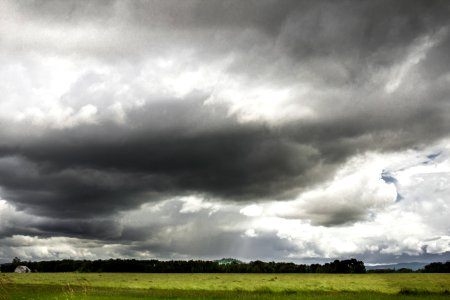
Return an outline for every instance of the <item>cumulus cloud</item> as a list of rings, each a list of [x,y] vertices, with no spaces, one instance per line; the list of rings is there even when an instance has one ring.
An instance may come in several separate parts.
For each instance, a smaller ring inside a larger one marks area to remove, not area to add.
[[[360,157],[357,165],[361,171],[353,173],[350,177],[338,178],[326,185],[326,189],[319,187],[303,194],[296,200],[265,205],[263,217],[251,221],[250,227],[256,231],[276,230],[279,237],[290,241],[298,247],[298,253],[292,253],[292,257],[303,258],[308,257],[344,257],[353,254],[372,262],[391,261],[426,261],[430,259],[441,260],[448,256],[449,249],[448,221],[443,219],[449,213],[447,180],[448,174],[448,142],[417,151],[409,150],[401,153],[389,154],[378,158],[377,166],[385,168],[384,172],[391,174],[391,180],[384,182],[379,169],[371,173]],[[339,197],[346,190],[344,182],[349,178],[353,178],[352,183],[363,182],[361,189],[355,188],[359,193],[343,202],[339,202]],[[364,199],[364,190],[372,185],[366,181],[368,174],[376,175],[372,179],[378,189],[385,189],[389,193],[370,191],[371,200]],[[316,199],[310,198],[310,203],[304,203],[304,196],[320,194],[322,197]],[[328,195],[324,192],[331,190],[340,180],[345,181],[338,184],[341,193],[334,191]],[[405,195],[400,200],[395,193]],[[443,149],[437,156],[436,148]],[[330,221],[340,226],[331,226]],[[327,198],[334,195],[336,200]],[[341,212],[345,213],[346,217],[342,218]],[[373,163],[372,157],[368,162]],[[350,163],[345,169],[349,170]]]
[[[375,157],[372,153],[364,157],[356,157],[350,161],[337,172],[334,178],[330,182],[309,191],[302,193],[298,199],[287,203],[275,204],[270,211],[274,211],[279,217],[309,219],[315,225],[321,225],[330,226],[344,224],[348,222],[352,223],[370,218],[371,214],[375,214],[377,210],[381,210],[395,201],[397,194],[395,186],[391,183],[386,182],[381,178],[382,169],[381,169],[383,158]]]

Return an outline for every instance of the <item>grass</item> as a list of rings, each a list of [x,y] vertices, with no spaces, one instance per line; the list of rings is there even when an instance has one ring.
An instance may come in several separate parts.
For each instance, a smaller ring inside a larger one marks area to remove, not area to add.
[[[0,275],[3,281],[0,299],[87,299],[91,300],[98,299],[118,300],[123,299],[373,299],[450,299],[450,274],[348,274],[344,275],[336,274],[146,274],[124,273],[48,273],[14,274],[9,273]]]
[[[7,283],[9,283],[9,281],[7,277],[3,275],[4,276],[0,276],[0,300],[3,300],[7,299],[7,291],[8,291],[7,287]]]

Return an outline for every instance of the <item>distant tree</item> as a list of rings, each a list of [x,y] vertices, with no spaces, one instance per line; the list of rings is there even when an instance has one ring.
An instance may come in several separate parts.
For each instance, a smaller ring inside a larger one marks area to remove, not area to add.
[[[439,262],[431,263],[425,266],[422,272],[429,273],[450,273],[450,261],[448,261],[445,263]]]
[[[413,270],[409,268],[401,268],[395,271],[398,273],[413,273]]]
[[[391,269],[387,268],[389,269],[378,269],[368,270],[367,273],[395,273],[396,271],[395,269]]]
[[[14,257],[12,261],[13,266],[14,265],[17,265],[21,263],[21,259],[17,257]]]

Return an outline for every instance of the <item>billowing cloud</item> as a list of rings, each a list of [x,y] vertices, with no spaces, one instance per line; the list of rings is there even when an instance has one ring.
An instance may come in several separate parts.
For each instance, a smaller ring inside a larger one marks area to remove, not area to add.
[[[298,199],[287,203],[278,203],[269,211],[275,211],[277,215],[282,217],[302,219],[310,219],[313,224],[330,226],[344,224],[348,222],[352,223],[370,218],[372,215],[393,203],[397,197],[396,187],[391,183],[386,183],[380,175],[381,173],[382,159],[368,155],[368,157],[359,157],[350,161],[341,169],[336,174],[333,180],[325,185],[303,193]]]
[[[360,255],[374,260],[392,255],[424,255],[448,252],[448,201],[448,129],[450,125],[449,87],[450,5],[444,1],[348,1],[342,4],[331,1],[89,1],[36,1],[3,1],[0,5],[0,193],[0,234],[4,258],[20,249],[23,257],[102,257],[97,248],[107,244],[109,255],[133,257],[212,257],[218,255],[249,258],[303,259]],[[57,247],[50,251],[33,251],[45,241]],[[416,230],[410,237],[401,230],[408,220]],[[25,239],[32,250],[23,250]],[[129,221],[142,218],[141,224]],[[60,248],[67,242],[72,248]]]

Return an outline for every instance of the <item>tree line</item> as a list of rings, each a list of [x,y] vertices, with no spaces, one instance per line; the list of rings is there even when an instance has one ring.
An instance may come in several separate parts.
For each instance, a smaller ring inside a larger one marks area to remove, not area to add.
[[[93,260],[71,260],[71,259],[48,261],[24,261],[16,258],[10,263],[0,265],[1,272],[14,272],[15,268],[20,265],[26,266],[34,272],[120,272],[143,273],[366,273],[366,269],[363,262],[355,259],[339,260],[323,264],[297,264],[290,262],[265,262],[258,260],[246,263],[233,259],[223,259],[218,261],[196,260],[173,260],[169,261],[149,260],[121,259]],[[382,269],[368,270],[367,273],[409,273],[413,272],[434,273],[450,273],[450,260],[444,263],[440,262],[433,262],[416,271],[407,268],[395,269]]]
[[[380,269],[376,269],[368,270],[367,273],[450,273],[450,261],[448,261],[444,263],[442,262],[434,262],[426,265],[422,268],[417,270],[413,270],[409,268],[404,268],[394,269],[390,268]]]
[[[98,260],[71,260],[39,261],[35,262],[31,261],[21,261],[15,258],[12,263],[1,265],[1,272],[13,272],[17,266],[22,265],[26,266],[34,272],[124,272],[147,273],[365,273],[366,270],[363,262],[355,259],[341,260],[336,260],[332,262],[323,264],[312,264],[310,265],[285,262],[264,262],[259,260],[245,263],[234,260],[223,262],[225,261],[187,260],[189,261],[177,260],[166,261],[152,260],[118,259]]]
[[[444,263],[440,262],[437,262],[431,263],[425,266],[424,267],[423,272],[428,273],[450,273],[450,261],[448,261]]]

